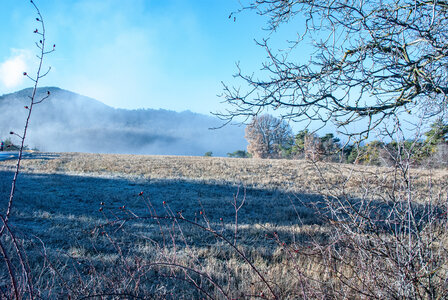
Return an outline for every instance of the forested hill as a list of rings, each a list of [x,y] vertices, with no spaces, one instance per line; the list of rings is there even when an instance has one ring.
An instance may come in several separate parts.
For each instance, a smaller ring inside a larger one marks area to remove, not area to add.
[[[50,91],[50,97],[39,105],[35,106],[31,120],[30,128],[26,144],[44,151],[70,152],[117,153],[144,154],[182,155],[202,155],[206,152],[212,151],[214,155],[223,156],[238,149],[245,149],[246,145],[243,127],[229,126],[216,130],[209,130],[222,124],[217,118],[187,111],[179,112],[164,110],[147,109],[129,110],[112,108],[96,100],[69,91],[54,87],[44,87],[38,89],[38,99]],[[26,89],[13,93],[0,96],[0,138],[4,139],[8,137],[10,131],[22,133],[27,111],[24,106],[29,105],[29,100],[32,90]]]

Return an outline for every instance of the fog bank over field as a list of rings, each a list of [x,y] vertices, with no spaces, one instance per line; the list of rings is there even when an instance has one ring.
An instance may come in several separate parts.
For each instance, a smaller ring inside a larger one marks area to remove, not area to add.
[[[224,156],[229,152],[246,148],[246,142],[244,138],[244,128],[236,126],[227,126],[221,129],[213,130],[208,129],[220,126],[222,122],[216,118],[187,111],[178,113],[173,111],[147,109],[129,110],[112,108],[94,99],[55,87],[38,89],[38,99],[50,91],[51,97],[34,108],[26,143],[31,147],[36,147],[43,151],[56,152],[80,152],[179,155],[202,155],[208,151],[212,151],[214,156]],[[8,138],[10,130],[22,134],[27,112],[24,106],[29,105],[28,96],[32,95],[30,88],[13,93],[0,96],[0,138]]]

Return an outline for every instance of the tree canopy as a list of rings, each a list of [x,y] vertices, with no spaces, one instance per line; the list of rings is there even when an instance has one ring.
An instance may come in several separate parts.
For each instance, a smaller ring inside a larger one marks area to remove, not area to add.
[[[228,121],[239,116],[251,116],[267,109],[276,109],[281,117],[298,121],[304,119],[335,123],[343,134],[347,124],[362,124],[344,132],[349,135],[365,135],[388,118],[395,117],[404,112],[429,116],[439,115],[446,108],[448,89],[448,2],[433,0],[333,0],[258,0],[247,1],[242,11],[252,10],[268,18],[268,29],[273,33],[281,26],[295,18],[303,18],[305,29],[291,34],[291,47],[285,51],[277,51],[270,47],[268,39],[258,43],[265,48],[268,58],[259,74],[246,75],[240,68],[236,76],[245,82],[247,88],[235,88],[224,84],[225,101],[231,104],[230,109],[219,115]],[[314,53],[308,60],[291,54],[306,44],[312,44]]]

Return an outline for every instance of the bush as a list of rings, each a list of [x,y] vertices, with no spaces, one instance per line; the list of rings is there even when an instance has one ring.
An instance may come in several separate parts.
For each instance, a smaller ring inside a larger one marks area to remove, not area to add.
[[[3,150],[4,151],[16,151],[20,149],[20,146],[14,144],[10,138],[6,138],[8,139],[2,140],[4,145]],[[25,145],[24,150],[28,150],[29,149],[27,145],[26,147]]]
[[[231,153],[227,153],[228,158],[229,157],[238,158],[249,158],[252,156],[249,153],[244,150],[237,150]]]

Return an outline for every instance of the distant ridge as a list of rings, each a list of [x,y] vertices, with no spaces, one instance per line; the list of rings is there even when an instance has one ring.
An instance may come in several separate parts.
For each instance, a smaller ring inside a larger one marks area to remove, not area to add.
[[[178,112],[166,110],[142,109],[135,110],[117,109],[108,106],[97,100],[56,87],[42,87],[37,90],[37,97],[44,97],[49,90],[51,97],[35,107],[31,121],[27,144],[31,147],[36,147],[43,151],[62,152],[119,153],[140,154],[183,155],[202,155],[208,151],[212,151],[215,156],[225,156],[228,152],[246,148],[243,127],[229,126],[216,130],[209,130],[209,128],[219,127],[222,123],[216,118],[188,111]],[[0,96],[0,138],[7,138],[10,131],[22,132],[27,111],[23,107],[28,104],[32,89],[28,88],[17,92]]]

